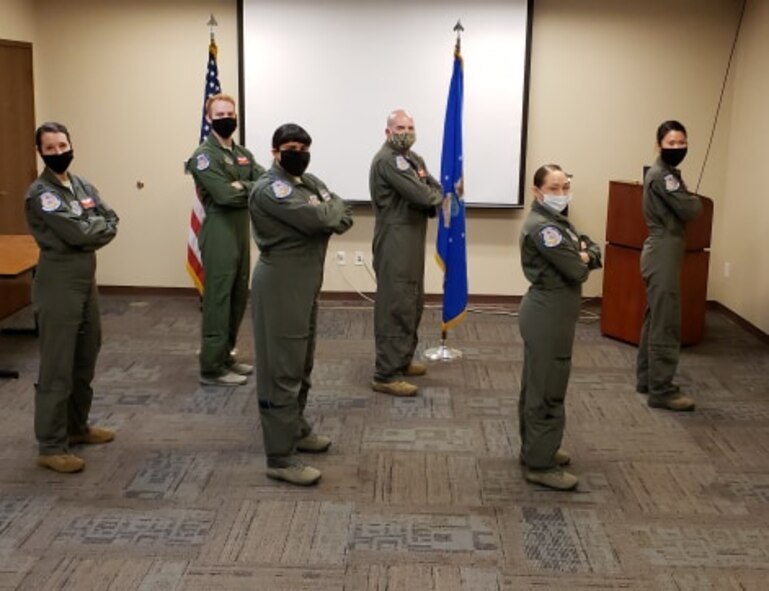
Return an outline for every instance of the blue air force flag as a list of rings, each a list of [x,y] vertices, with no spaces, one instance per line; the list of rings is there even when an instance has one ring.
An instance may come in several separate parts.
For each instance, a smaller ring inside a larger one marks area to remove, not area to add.
[[[460,49],[460,42],[457,38],[454,55],[453,71],[450,86],[445,120],[441,166],[441,180],[444,196],[443,204],[439,212],[438,223],[436,260],[444,273],[442,327],[444,331],[456,326],[465,317],[468,297],[467,264],[466,255],[465,206],[463,195],[462,109],[463,103],[463,62]]]

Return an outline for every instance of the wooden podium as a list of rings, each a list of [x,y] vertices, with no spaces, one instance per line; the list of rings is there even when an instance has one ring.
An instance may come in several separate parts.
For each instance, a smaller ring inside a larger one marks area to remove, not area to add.
[[[643,214],[643,184],[610,180],[606,233],[607,242],[604,259],[604,266],[601,329],[603,335],[638,345],[646,303],[645,287],[640,272],[640,255],[648,231]],[[703,203],[702,213],[686,226],[686,250],[681,269],[682,345],[689,345],[702,342],[704,335],[709,260],[709,253],[706,249],[710,247],[713,210],[713,203],[711,199],[701,196]]]

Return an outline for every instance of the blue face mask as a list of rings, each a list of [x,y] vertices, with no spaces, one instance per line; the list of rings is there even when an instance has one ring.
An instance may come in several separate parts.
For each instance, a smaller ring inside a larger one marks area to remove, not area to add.
[[[561,213],[568,205],[572,198],[571,194],[565,195],[556,195],[544,194],[543,199],[543,203],[548,206],[552,209],[559,213]]]

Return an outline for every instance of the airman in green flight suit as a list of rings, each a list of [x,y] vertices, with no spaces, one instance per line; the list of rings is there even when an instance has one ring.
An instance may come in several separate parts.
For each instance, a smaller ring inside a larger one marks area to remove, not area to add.
[[[310,160],[311,137],[302,127],[290,123],[279,126],[272,138],[273,167],[253,186],[249,206],[254,237],[260,252],[259,260],[254,267],[251,296],[257,369],[256,376],[260,415],[267,461],[267,477],[303,486],[315,484],[321,477],[321,471],[304,463],[297,452],[324,453],[331,445],[330,438],[315,433],[304,416],[313,370],[319,294],[322,286],[327,245],[332,235],[345,233],[353,224],[349,206],[317,177],[305,172]]]
[[[237,126],[237,118],[234,99],[224,94],[210,96],[207,102],[207,117],[212,129],[206,140],[197,148],[187,163],[187,169],[192,175],[206,214],[198,237],[204,272],[202,314],[202,336],[199,356],[200,382],[206,385],[234,386],[245,384],[254,366],[239,362],[232,355],[248,300],[248,280],[250,269],[250,250],[248,212],[248,196],[255,182],[264,172],[263,167],[256,163],[251,152],[233,141],[232,136]]]
[[[372,248],[377,284],[375,307],[375,329],[376,359],[372,390],[396,396],[414,396],[417,392],[417,386],[402,379],[403,376],[418,376],[426,373],[425,365],[414,360],[418,339],[417,335],[424,305],[424,266],[427,219],[434,216],[443,199],[442,185],[429,174],[423,158],[411,150],[416,138],[413,118],[406,111],[397,110],[388,115],[385,142],[372,161],[369,180],[371,200],[375,216],[375,227]]]
[[[565,425],[564,402],[570,373],[573,344],[581,303],[582,284],[587,280],[590,270],[602,267],[600,248],[587,235],[580,235],[562,213],[571,199],[571,181],[559,165],[541,166],[535,173],[533,192],[535,200],[520,234],[520,255],[524,274],[531,284],[522,301],[519,312],[519,325],[524,344],[524,356],[519,403],[519,421],[521,444],[521,461],[525,468],[525,480],[559,490],[572,490],[578,483],[578,478],[562,468],[570,462],[570,457],[561,447]]]
[[[106,443],[115,439],[113,430],[88,424],[93,392],[91,385],[101,344],[101,327],[95,275],[97,250],[113,240],[117,234],[118,216],[101,198],[96,188],[83,178],[68,172],[73,155],[69,131],[61,123],[49,122],[38,127],[35,138],[37,149],[46,165],[45,169],[29,188],[25,202],[26,220],[41,251],[32,289],[32,301],[39,327],[40,357],[39,377],[35,389],[35,432],[39,447],[38,465],[63,473],[80,472],[85,466],[85,461],[70,450],[73,445]]]
[[[685,248],[685,225],[701,213],[702,199],[688,191],[679,171],[676,167],[685,157],[688,147],[687,132],[679,121],[666,121],[657,129],[657,146],[659,157],[644,178],[643,209],[649,232],[641,254],[641,273],[646,286],[647,304],[637,357],[637,391],[649,395],[648,402],[649,407],[678,411],[693,411],[696,402],[679,391],[679,387],[673,382],[679,359],[681,327],[680,288],[680,270]]]

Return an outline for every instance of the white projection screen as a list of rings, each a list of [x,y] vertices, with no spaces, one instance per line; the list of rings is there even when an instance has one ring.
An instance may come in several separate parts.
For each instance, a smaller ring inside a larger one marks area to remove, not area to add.
[[[387,115],[396,108],[407,109],[415,119],[417,141],[414,150],[423,156],[432,175],[439,179],[444,118],[453,63],[454,25],[461,19],[464,66],[464,180],[466,204],[476,207],[522,207],[522,174],[524,169],[530,26],[530,0],[239,0],[241,104],[245,143],[262,165],[270,164],[271,135],[279,125],[290,121],[301,125],[313,136],[312,159],[309,169],[345,200],[357,202],[369,201],[368,176],[371,159],[382,144]]]

